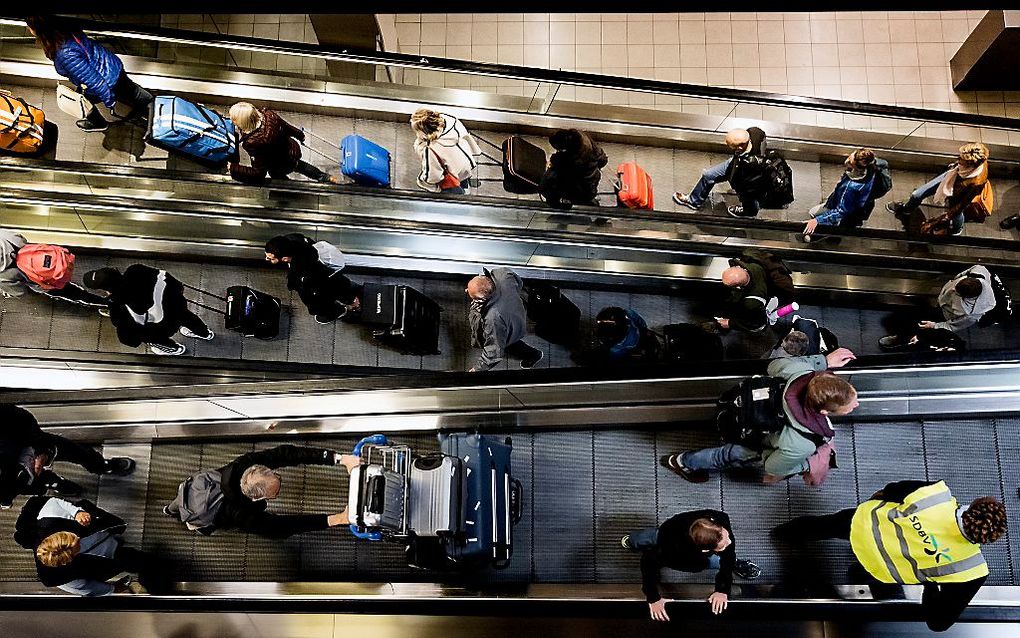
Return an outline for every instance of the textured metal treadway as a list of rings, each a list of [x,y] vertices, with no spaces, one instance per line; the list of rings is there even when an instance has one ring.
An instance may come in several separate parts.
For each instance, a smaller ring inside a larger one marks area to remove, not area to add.
[[[513,434],[515,473],[525,487],[524,516],[514,532],[515,553],[509,570],[482,574],[481,580],[550,583],[639,583],[639,557],[619,547],[620,536],[630,531],[659,524],[674,513],[704,507],[721,508],[731,515],[739,555],[757,561],[764,570],[763,582],[846,584],[851,555],[847,542],[833,541],[795,550],[775,545],[768,535],[769,528],[795,515],[833,512],[853,505],[894,479],[945,479],[962,503],[983,495],[997,496],[1007,504],[1012,529],[1020,529],[1016,490],[1020,477],[1020,420],[1006,419],[840,424],[836,427],[839,465],[823,488],[809,488],[798,479],[774,487],[752,482],[753,476],[726,475],[698,485],[686,483],[658,465],[658,456],[677,450],[714,444],[710,432],[697,430],[584,430]],[[130,516],[135,540],[174,559],[183,581],[434,581],[438,575],[408,569],[399,546],[357,541],[343,528],[309,533],[279,542],[237,532],[202,538],[160,514],[161,507],[173,498],[180,480],[201,468],[218,467],[241,453],[277,444],[266,439],[255,442],[153,445],[146,489],[129,489],[116,482],[84,480],[89,495],[114,510]],[[346,503],[347,479],[341,468],[312,466],[283,469],[284,487],[271,509],[290,512],[334,512]],[[990,585],[1016,585],[1019,581],[1020,534],[1014,533],[983,550],[991,568]],[[10,512],[0,515],[0,559],[5,568],[2,580],[33,581],[35,576],[30,554],[16,547],[11,539],[15,516]],[[423,452],[437,450],[436,438],[428,433],[396,437]],[[712,573],[684,574],[665,570],[665,582],[712,582]],[[345,450],[352,448],[355,436],[305,442]]]

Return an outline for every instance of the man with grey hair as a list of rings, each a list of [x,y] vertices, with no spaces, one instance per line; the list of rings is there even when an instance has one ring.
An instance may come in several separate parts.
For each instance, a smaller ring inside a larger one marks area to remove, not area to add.
[[[191,512],[178,495],[178,499],[164,508],[164,514],[188,522],[188,514],[195,520],[212,518],[212,525],[192,526],[189,522],[189,527],[204,534],[211,534],[214,530],[235,529],[272,538],[286,538],[296,534],[349,523],[346,509],[335,514],[278,514],[267,511],[267,502],[278,497],[282,486],[281,476],[275,471],[280,468],[302,465],[344,465],[348,473],[361,462],[359,457],[321,448],[282,445],[269,449],[245,454],[215,471],[201,474],[219,478],[216,485],[203,488],[206,492],[200,501],[204,507],[216,509],[212,512]]]
[[[470,299],[469,318],[473,346],[483,348],[476,365],[469,371],[482,371],[491,369],[503,360],[506,355],[521,359],[520,368],[530,369],[544,356],[542,351],[529,345],[523,340],[527,333],[527,315],[524,301],[523,282],[517,274],[506,268],[497,268],[490,270],[483,268],[483,273],[471,279],[465,290]]]
[[[736,178],[741,164],[738,160],[745,156],[764,157],[766,150],[766,134],[760,128],[751,127],[747,129],[732,129],[726,134],[725,143],[734,156],[720,163],[705,169],[695,188],[688,195],[678,191],[673,194],[673,202],[696,211],[701,209],[713,188],[718,182],[729,181],[740,197],[741,205],[728,207],[727,212],[733,217],[755,217],[760,207],[757,201],[740,193]]]

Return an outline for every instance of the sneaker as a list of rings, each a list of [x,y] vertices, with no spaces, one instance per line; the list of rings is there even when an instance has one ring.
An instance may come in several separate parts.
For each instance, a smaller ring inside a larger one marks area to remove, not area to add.
[[[103,307],[105,308],[100,308],[98,309],[98,313],[102,316],[108,318],[111,316],[111,312],[109,308],[107,307]]]
[[[544,352],[540,351],[539,350],[538,357],[533,360],[527,361],[521,361],[520,366],[523,369],[530,369],[534,367],[544,356]]]
[[[176,344],[175,347],[167,347],[155,344],[150,344],[150,351],[154,354],[164,356],[176,356],[181,355],[186,351],[186,347],[182,344]]]
[[[47,485],[46,487],[56,492],[61,496],[64,496],[72,498],[80,496],[84,493],[84,488],[80,485],[70,480],[62,478],[58,478],[55,482]]]
[[[756,215],[748,215],[744,213],[744,208],[740,205],[726,207],[729,215],[736,218],[749,217],[753,217]]]
[[[108,128],[108,124],[101,124],[103,125],[96,124],[87,119],[81,119],[76,121],[76,126],[84,132],[105,132]]]
[[[323,315],[315,315],[315,321],[320,324],[325,325],[331,324],[336,319],[332,318],[327,315]]]
[[[745,580],[754,580],[760,577],[762,572],[761,568],[754,563],[743,559],[736,559],[734,564],[733,573],[738,577]]]
[[[178,516],[170,511],[170,505],[165,505],[161,511],[163,515],[169,518],[180,520]]]
[[[688,195],[680,192],[674,192],[672,198],[675,203],[679,205],[684,206],[692,210],[696,211],[700,210],[700,206],[695,206],[690,200]]]
[[[208,341],[213,339],[215,335],[213,331],[207,328],[207,335],[199,335],[187,328],[182,326],[180,329],[180,333],[185,337],[199,339]]]
[[[673,455],[667,455],[660,458],[660,463],[665,467],[686,480],[693,483],[703,483],[708,481],[710,476],[707,470],[693,470],[684,466],[680,460],[686,452],[685,450]]]
[[[633,551],[636,549],[631,545],[630,538],[630,534],[623,536],[620,541],[622,547],[629,550]]]
[[[950,233],[950,236],[959,236],[963,234],[963,228],[960,228],[960,229],[954,232]]]
[[[128,457],[114,457],[106,460],[107,468],[105,473],[118,476],[125,476],[132,473],[136,467],[136,462],[132,459]]]
[[[890,335],[881,338],[879,341],[880,348],[884,350],[891,350],[900,348],[903,345],[899,336],[895,335]]]
[[[905,202],[891,202],[886,204],[886,210],[899,218],[904,219],[908,217],[911,212],[917,207],[915,206],[910,206]]]

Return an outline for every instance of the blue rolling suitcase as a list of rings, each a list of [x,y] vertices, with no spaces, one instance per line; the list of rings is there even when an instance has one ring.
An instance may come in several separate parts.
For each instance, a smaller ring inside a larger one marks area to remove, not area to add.
[[[174,96],[156,96],[150,106],[149,127],[145,138],[148,143],[172,153],[179,154],[204,165],[220,169],[227,161],[236,161],[238,157],[238,137],[233,122],[205,106]]]
[[[512,445],[510,438],[457,433],[440,436],[440,449],[445,454],[462,458],[466,471],[466,507],[465,534],[451,539],[445,547],[448,558],[463,566],[489,564],[498,570],[508,567],[513,550],[512,527],[521,519],[523,491],[521,483],[512,477],[510,460]]]
[[[390,186],[390,153],[384,148],[358,135],[347,135],[340,142],[340,161],[342,174],[351,178],[358,184],[369,186]]]

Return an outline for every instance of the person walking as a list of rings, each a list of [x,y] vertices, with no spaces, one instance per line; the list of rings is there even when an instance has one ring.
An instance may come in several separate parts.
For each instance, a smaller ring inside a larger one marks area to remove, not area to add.
[[[71,281],[74,270],[74,254],[60,246],[28,243],[24,236],[0,228],[0,296],[7,298],[22,296],[26,290],[96,310],[104,316],[109,316],[107,299],[86,290],[80,285]]]
[[[767,150],[766,135],[762,129],[756,127],[732,129],[726,133],[725,143],[734,156],[705,170],[694,189],[687,194],[679,191],[673,193],[673,202],[696,211],[701,209],[715,185],[721,182],[729,182],[740,196],[741,206],[728,206],[727,211],[732,217],[755,217],[760,207],[756,199],[749,194],[741,193],[739,186],[747,169],[742,161],[751,158],[763,158]]]
[[[815,206],[809,210],[810,219],[805,223],[803,235],[806,241],[821,238],[816,233],[817,227],[836,226],[847,228],[861,227],[870,216],[876,199],[886,192],[883,176],[888,175],[888,164],[883,160],[877,158],[871,149],[861,148],[850,153],[845,161],[845,170],[836,186],[824,203]]]
[[[410,120],[410,125],[415,134],[414,150],[420,158],[421,169],[416,180],[417,186],[426,191],[465,195],[470,177],[477,164],[476,157],[482,153],[476,141],[461,121],[453,116],[422,107],[413,113]]]
[[[266,261],[274,265],[283,264],[288,270],[288,289],[297,291],[301,299],[318,323],[327,324],[359,310],[363,285],[353,283],[342,271],[347,261],[339,248],[325,241],[315,242],[310,238],[297,232],[274,237],[267,242],[265,248]]]
[[[473,346],[483,349],[471,372],[489,370],[502,361],[506,355],[521,359],[520,368],[530,369],[543,358],[544,353],[524,341],[527,331],[527,317],[524,299],[523,281],[517,274],[507,268],[483,269],[483,273],[470,280],[465,290],[470,300],[468,320],[470,325]]]
[[[266,107],[257,108],[249,102],[237,102],[229,109],[229,116],[240,134],[240,144],[250,156],[251,166],[244,166],[239,161],[229,162],[228,172],[235,180],[252,184],[264,184],[267,175],[273,179],[287,179],[290,173],[296,172],[320,183],[337,183],[336,178],[303,160],[299,142],[305,142],[305,131],[289,123],[273,110]]]
[[[549,139],[551,146],[556,150],[550,157],[548,166],[540,183],[539,191],[543,199],[552,207],[567,210],[575,204],[582,205],[597,205],[598,188],[601,178],[601,169],[609,162],[605,152],[593,141],[588,133],[575,129],[562,129],[555,132]]]

